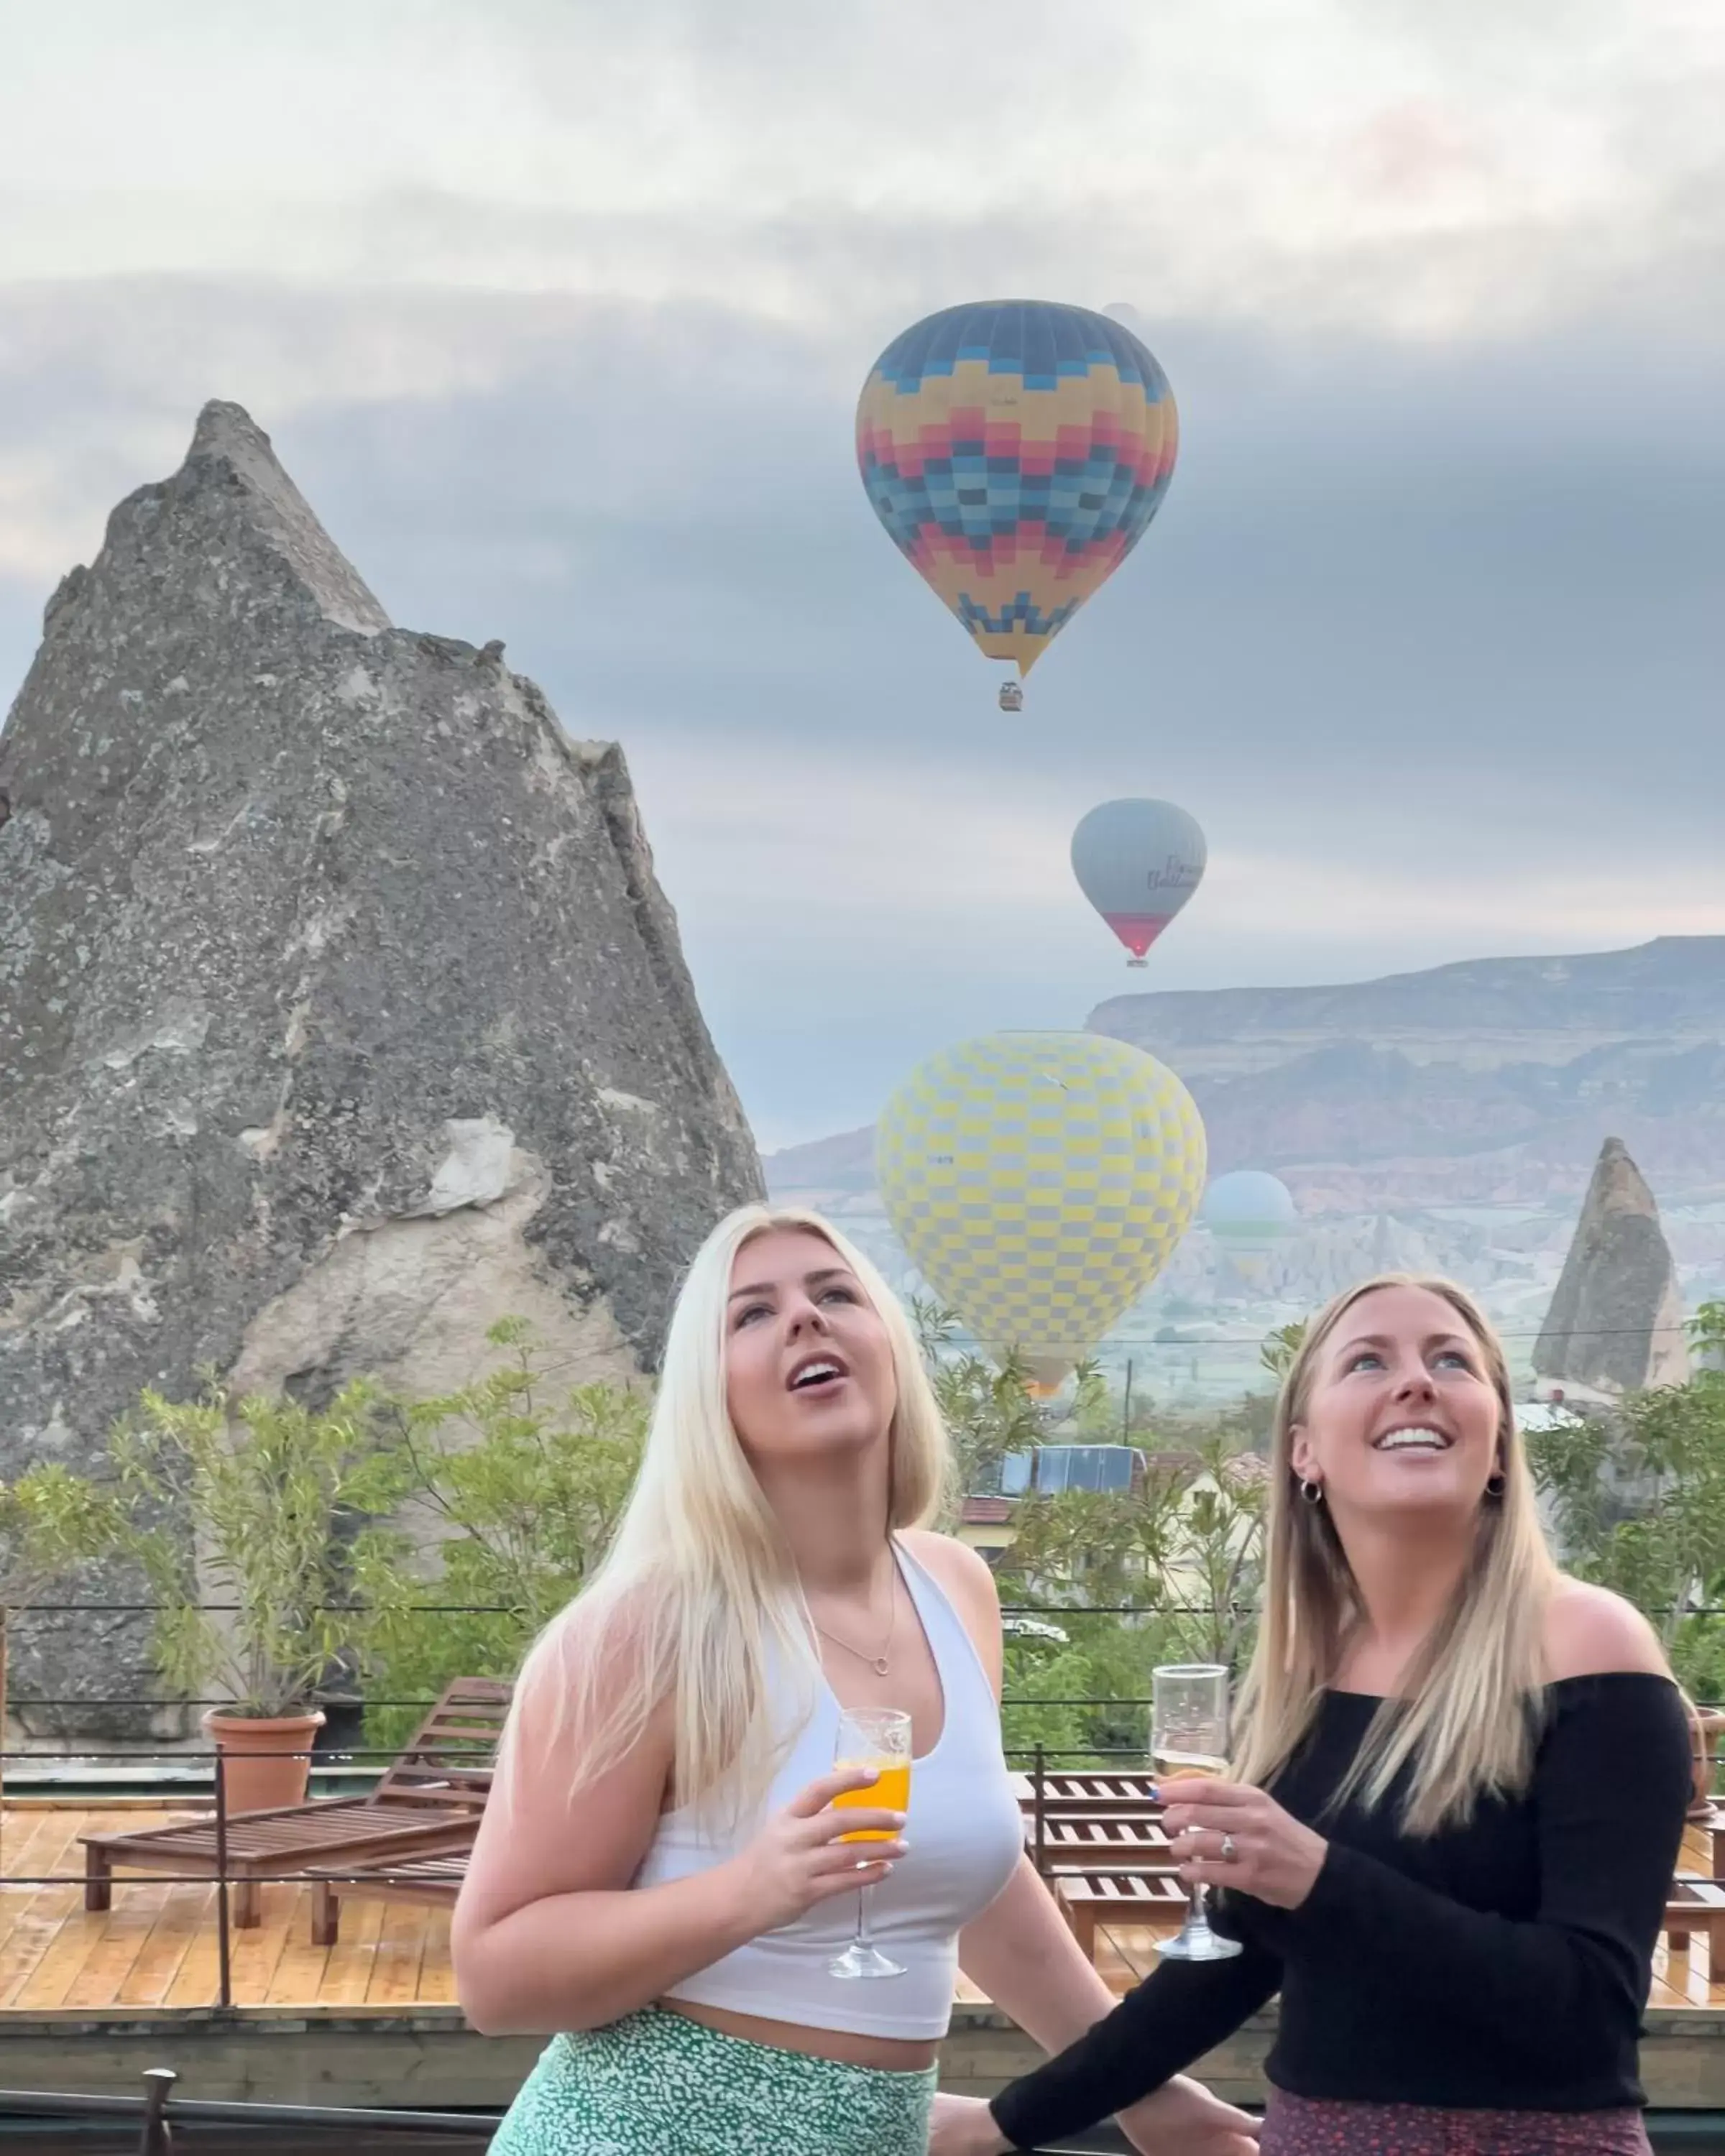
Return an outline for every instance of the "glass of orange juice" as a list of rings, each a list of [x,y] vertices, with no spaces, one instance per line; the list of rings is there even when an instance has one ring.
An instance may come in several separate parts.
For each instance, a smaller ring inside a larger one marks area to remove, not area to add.
[[[875,1778],[865,1787],[844,1793],[834,1799],[834,1808],[907,1811],[911,1761],[911,1721],[909,1714],[898,1710],[841,1711],[834,1750],[834,1767],[872,1769]],[[853,1940],[827,1965],[832,1976],[850,1979],[885,1979],[905,1974],[904,1966],[880,1952],[873,1943],[870,1928],[870,1887],[859,1888],[857,1922]],[[889,1840],[896,1838],[886,1830],[870,1829],[845,1834],[839,1838],[846,1844]]]

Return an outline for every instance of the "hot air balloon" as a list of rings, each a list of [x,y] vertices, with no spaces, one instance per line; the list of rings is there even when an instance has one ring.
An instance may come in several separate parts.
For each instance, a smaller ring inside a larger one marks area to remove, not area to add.
[[[1034,300],[957,305],[928,317],[894,340],[877,361],[861,392],[857,414],[857,458],[870,501],[891,537],[990,659],[1016,662],[1023,679],[1051,639],[1123,560],[1152,521],[1172,477],[1178,434],[1174,403],[1163,371],[1144,345],[1122,323],[1081,308]]]
[[[1128,951],[1130,966],[1143,967],[1146,952],[1196,890],[1204,871],[1208,851],[1202,830],[1188,812],[1165,800],[1127,798],[1102,803],[1082,818],[1074,831],[1070,850],[1073,870],[1082,891]]]
[[[1265,1171],[1236,1169],[1216,1178],[1204,1196],[1201,1218],[1237,1270],[1247,1281],[1262,1278],[1274,1250],[1294,1232],[1298,1216],[1292,1196],[1279,1178]]]
[[[1180,1079],[1146,1052],[1091,1033],[1007,1032],[972,1039],[928,1058],[891,1095],[876,1128],[877,1181],[895,1233],[932,1288],[999,1354],[1016,1348],[1040,1389],[1051,1391],[1153,1281],[1190,1223],[1202,1193],[1206,1161],[1204,1125]]]

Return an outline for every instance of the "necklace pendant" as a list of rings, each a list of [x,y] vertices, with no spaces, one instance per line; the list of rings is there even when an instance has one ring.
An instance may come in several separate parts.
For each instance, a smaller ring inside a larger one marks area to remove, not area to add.
[[[884,1677],[889,1674],[889,1665],[886,1657],[883,1656],[874,1659],[871,1665],[876,1674]]]

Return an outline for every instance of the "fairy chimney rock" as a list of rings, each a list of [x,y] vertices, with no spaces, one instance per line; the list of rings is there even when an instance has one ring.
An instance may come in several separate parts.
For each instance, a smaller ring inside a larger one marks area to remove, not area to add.
[[[1615,1394],[1685,1380],[1689,1368],[1681,1299],[1653,1194],[1620,1139],[1609,1138],[1602,1147],[1564,1265],[1534,1351],[1534,1372],[1541,1379]]]
[[[0,1475],[45,1453],[81,1465],[146,1383],[186,1397],[206,1362],[240,1385],[321,1398],[362,1370],[418,1390],[461,1382],[481,1363],[485,1327],[507,1312],[531,1319],[570,1382],[650,1363],[676,1276],[717,1215],[762,1189],[752,1138],[702,1019],[618,747],[567,738],[539,690],[488,647],[399,629],[329,537],[243,409],[211,403],[181,470],[120,504],[94,565],[72,570],[47,606],[44,638],[0,742]]]

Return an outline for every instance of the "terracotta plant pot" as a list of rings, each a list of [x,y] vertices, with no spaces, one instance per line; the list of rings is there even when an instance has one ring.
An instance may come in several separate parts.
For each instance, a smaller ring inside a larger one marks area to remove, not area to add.
[[[201,1725],[223,1756],[225,1805],[229,1815],[295,1804],[304,1801],[308,1784],[311,1746],[326,1718],[321,1710],[283,1717],[247,1717],[211,1709],[203,1713]]]
[[[1689,1815],[1692,1819],[1705,1819],[1710,1816],[1717,1757],[1725,1738],[1725,1709],[1697,1708],[1693,1717],[1695,1763],[1693,1799]]]

